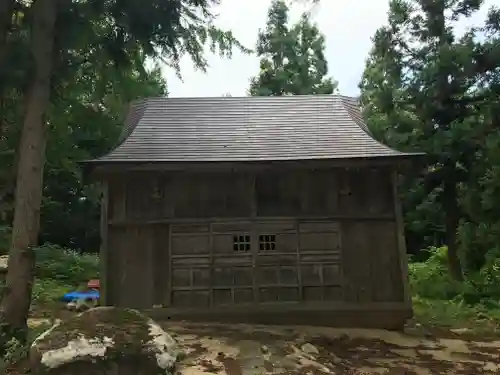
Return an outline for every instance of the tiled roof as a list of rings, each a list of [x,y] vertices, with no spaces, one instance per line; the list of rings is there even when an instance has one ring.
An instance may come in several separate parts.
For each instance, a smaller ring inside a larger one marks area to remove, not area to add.
[[[363,121],[356,99],[338,95],[305,95],[301,96],[259,97],[165,98],[150,98],[132,103],[125,124],[119,146],[105,156],[93,161],[100,162],[169,162],[190,161],[194,162],[217,161],[263,161],[393,157],[410,155],[393,150],[373,139]]]

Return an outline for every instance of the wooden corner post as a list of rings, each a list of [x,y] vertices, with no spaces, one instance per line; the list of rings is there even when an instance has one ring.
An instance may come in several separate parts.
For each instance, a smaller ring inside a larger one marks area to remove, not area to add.
[[[103,179],[101,181],[102,196],[101,194],[101,206],[100,235],[101,239],[100,250],[100,306],[107,306],[109,303],[107,296],[107,284],[108,278],[107,276],[108,266],[108,209],[109,193],[108,184],[107,180]]]
[[[411,291],[410,290],[408,270],[408,261],[404,229],[404,222],[402,208],[398,193],[398,184],[399,180],[397,167],[392,170],[392,184],[395,215],[397,236],[397,242],[399,254],[400,267],[402,278],[403,293],[404,303],[408,305],[408,307],[412,307]]]

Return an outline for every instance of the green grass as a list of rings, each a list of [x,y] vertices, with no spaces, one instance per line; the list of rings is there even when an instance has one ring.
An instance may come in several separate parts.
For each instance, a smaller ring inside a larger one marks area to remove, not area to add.
[[[99,278],[99,258],[95,255],[84,255],[70,249],[67,249],[56,246],[45,245],[37,248],[37,262],[35,283],[33,293],[33,303],[34,307],[52,305],[60,301],[61,297],[66,293],[84,287],[90,278]]]
[[[484,336],[485,334],[489,336],[500,336],[500,309],[496,308],[492,308],[482,305],[468,305],[461,301],[430,300],[421,298],[417,296],[413,298],[414,320],[421,325],[445,330],[466,329],[472,335]]]
[[[51,279],[36,279],[33,290],[32,301],[33,308],[35,309],[39,306],[47,306],[57,304],[59,304],[63,295],[75,289],[75,285],[63,283],[59,281]]]
[[[415,319],[419,324],[446,329],[466,328],[472,333],[481,335],[486,333],[490,335],[500,335],[500,259],[493,258],[477,273],[469,274],[465,281],[461,283],[451,280],[448,273],[446,262],[446,254],[447,248],[429,248],[430,256],[426,262],[410,262],[409,267],[410,280],[412,293]]]

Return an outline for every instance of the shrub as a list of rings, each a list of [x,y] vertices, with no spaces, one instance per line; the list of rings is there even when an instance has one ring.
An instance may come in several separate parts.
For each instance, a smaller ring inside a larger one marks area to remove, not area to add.
[[[24,358],[28,356],[30,346],[22,342],[15,338],[13,338],[5,343],[5,354],[0,360],[0,369],[5,373],[9,365],[14,364]]]
[[[32,308],[42,305],[46,305],[55,302],[60,301],[63,295],[75,289],[76,285],[70,284],[64,284],[59,281],[50,279],[36,279],[34,285],[32,295]]]
[[[8,253],[8,250],[10,245],[11,231],[11,227],[7,226],[0,225],[0,255],[4,255]]]
[[[479,272],[467,274],[464,282],[458,282],[451,279],[448,272],[446,255],[447,249],[445,246],[440,248],[432,248],[427,251],[431,254],[425,262],[410,262],[409,267],[410,281],[413,295],[423,298],[434,300],[450,300],[463,301],[470,305],[481,304],[492,304],[492,299],[496,300],[500,300],[500,259],[495,257],[491,257],[483,268]]]
[[[490,258],[479,272],[469,276],[468,280],[470,284],[474,289],[475,299],[488,303],[492,302],[490,300],[500,301],[500,258]]]
[[[36,249],[37,262],[36,267],[36,277],[39,279],[50,279],[62,284],[77,285],[82,283],[86,283],[90,278],[99,278],[99,258],[95,255],[82,254],[73,250],[63,248],[59,246],[46,244]]]
[[[499,328],[497,324],[500,314],[497,308],[493,309],[483,305],[484,304],[470,305],[466,304],[463,300],[451,301],[453,300],[435,300],[423,299],[417,296],[413,298],[413,303],[415,318],[418,322],[427,325],[453,328],[472,328],[478,332],[485,331],[491,334]]]
[[[449,275],[446,263],[447,247],[433,248],[426,250],[430,253],[428,259],[424,262],[410,262],[409,267],[410,282],[413,294],[423,298],[441,300],[447,300],[455,298],[461,295],[464,289],[464,285],[451,279]]]

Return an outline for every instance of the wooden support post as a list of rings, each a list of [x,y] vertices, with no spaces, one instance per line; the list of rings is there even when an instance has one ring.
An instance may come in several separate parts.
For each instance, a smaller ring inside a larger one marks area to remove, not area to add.
[[[101,196],[101,210],[100,233],[101,240],[100,249],[100,302],[101,306],[106,306],[110,304],[107,296],[108,288],[108,277],[107,273],[108,265],[108,207],[109,195],[108,182],[105,180],[101,180],[102,195]]]
[[[402,208],[397,189],[398,187],[398,173],[395,168],[392,173],[392,182],[394,206],[396,223],[397,239],[399,254],[400,267],[402,276],[403,294],[404,301],[410,308],[412,304],[411,293],[409,285],[408,266],[404,228],[404,224]]]

